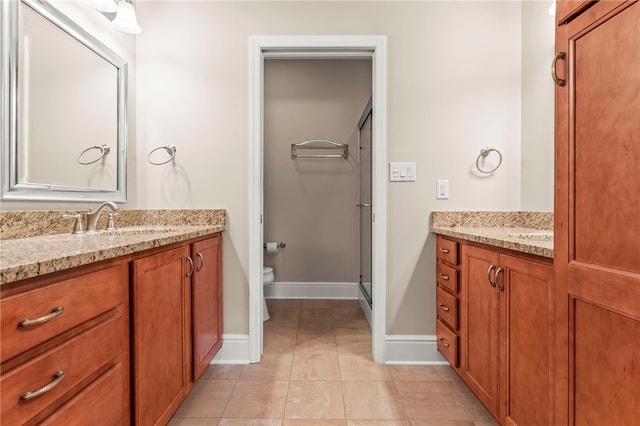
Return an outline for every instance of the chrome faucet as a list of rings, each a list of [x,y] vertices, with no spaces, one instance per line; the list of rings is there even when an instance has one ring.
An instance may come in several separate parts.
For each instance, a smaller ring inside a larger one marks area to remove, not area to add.
[[[86,214],[87,220],[86,232],[95,231],[98,220],[102,211],[105,207],[109,207],[113,211],[117,211],[118,207],[112,202],[106,202],[102,204],[94,211],[90,208],[88,213]]]

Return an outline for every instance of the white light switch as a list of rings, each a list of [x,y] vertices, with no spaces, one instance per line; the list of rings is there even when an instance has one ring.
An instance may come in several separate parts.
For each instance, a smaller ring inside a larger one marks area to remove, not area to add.
[[[448,199],[449,197],[449,181],[447,180],[437,180],[437,187],[436,198],[439,199]]]
[[[394,182],[412,182],[416,181],[416,162],[393,162],[389,164],[389,181]]]

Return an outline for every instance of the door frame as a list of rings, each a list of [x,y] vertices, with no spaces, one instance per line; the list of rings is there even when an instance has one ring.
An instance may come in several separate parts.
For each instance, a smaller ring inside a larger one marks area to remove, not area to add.
[[[249,42],[249,257],[249,363],[260,362],[262,351],[262,319],[263,291],[262,278],[263,256],[263,173],[264,57],[284,57],[294,59],[323,58],[331,59],[342,58],[372,58],[372,106],[373,110],[372,167],[372,214],[373,218],[372,241],[372,278],[373,294],[372,323],[372,351],[374,360],[379,363],[385,363],[386,307],[386,234],[387,230],[386,185],[386,132],[387,114],[386,107],[387,85],[387,36],[250,36]]]

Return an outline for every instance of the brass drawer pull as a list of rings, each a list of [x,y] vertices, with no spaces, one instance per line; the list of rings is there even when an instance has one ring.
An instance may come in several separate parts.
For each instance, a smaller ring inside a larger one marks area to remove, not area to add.
[[[439,306],[443,311],[448,312],[450,311],[450,308],[443,304],[439,304]]]
[[[445,339],[444,338],[440,338],[439,340],[441,344],[445,347],[449,347],[450,346],[449,343],[445,342]]]
[[[499,291],[504,291],[504,286],[499,284],[499,277],[500,273],[504,272],[504,269],[500,267],[498,267],[497,271],[496,269],[495,279],[494,281]]]
[[[441,274],[440,272],[439,277],[444,280],[449,280],[449,276],[442,273]]]
[[[450,252],[449,249],[444,248],[440,248],[440,252],[446,254]]]
[[[551,75],[554,82],[560,87],[565,86],[566,82],[566,80],[558,78],[557,75],[557,71],[556,69],[558,60],[564,60],[566,56],[564,52],[558,52],[555,56],[552,63],[551,70]]]
[[[18,323],[19,327],[24,328],[43,323],[47,322],[61,315],[64,311],[64,307],[55,307],[51,313],[38,318],[32,319],[24,319]]]
[[[65,375],[65,371],[57,371],[53,376],[53,381],[41,388],[37,390],[33,391],[27,391],[20,395],[20,399],[26,401],[34,399],[48,392],[54,388],[64,379]]]

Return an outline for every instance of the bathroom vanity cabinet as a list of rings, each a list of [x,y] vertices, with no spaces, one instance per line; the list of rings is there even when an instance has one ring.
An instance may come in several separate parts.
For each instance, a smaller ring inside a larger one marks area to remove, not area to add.
[[[3,424],[129,424],[129,290],[128,265],[126,261],[116,260],[29,280],[23,283],[2,286],[0,306],[2,334],[0,393]]]
[[[0,307],[2,331],[0,393],[3,424],[126,424],[145,425],[166,424],[186,397],[222,344],[221,265],[222,236],[217,233],[65,271],[2,285]]]
[[[437,308],[438,316],[437,327],[438,349],[473,392],[501,424],[552,424],[551,350],[552,334],[552,263],[550,259],[438,236]],[[442,283],[451,283],[453,275],[460,273],[460,290],[452,294]],[[447,256],[457,259],[451,263],[442,259],[444,249]],[[452,312],[458,312],[459,318],[450,318]],[[454,268],[443,273],[443,267]]]
[[[186,397],[222,344],[221,297],[221,236],[217,235],[137,259],[132,264],[132,352],[135,425],[166,424]]]
[[[636,1],[614,1],[582,2],[558,1],[558,7],[568,11],[556,25],[556,70],[555,235],[555,311],[556,317],[555,396],[555,425],[631,425],[639,423],[640,405],[640,175],[640,96],[640,3]]]

